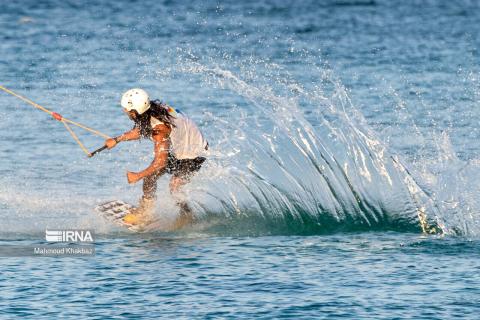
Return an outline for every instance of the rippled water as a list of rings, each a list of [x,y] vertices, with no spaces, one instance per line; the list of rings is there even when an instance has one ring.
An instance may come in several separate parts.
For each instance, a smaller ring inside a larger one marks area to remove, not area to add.
[[[454,239],[431,239],[412,234],[383,233],[303,237],[284,236],[247,238],[217,237],[175,237],[149,236],[116,238],[105,238],[96,245],[100,253],[95,259],[65,258],[10,258],[2,263],[2,314],[36,318],[57,316],[103,318],[107,317],[256,318],[384,318],[388,319],[399,318],[429,319],[436,318],[475,318],[478,310],[479,265],[478,242],[467,242]]]
[[[43,242],[45,228],[86,228],[96,230],[95,258],[2,258],[0,314],[6,318],[23,316],[29,318],[75,317],[290,318],[475,318],[479,310],[479,173],[478,48],[479,3],[465,0],[448,3],[433,1],[323,1],[290,1],[198,2],[116,1],[90,2],[58,1],[3,3],[0,12],[0,83],[46,107],[114,137],[132,126],[117,105],[122,92],[131,87],[144,87],[151,95],[185,111],[198,122],[211,144],[210,159],[181,195],[194,209],[199,223],[181,232],[167,232],[167,226],[153,233],[131,234],[110,226],[91,210],[97,203],[116,198],[136,203],[141,187],[126,184],[125,171],[143,169],[152,161],[149,141],[125,144],[88,160],[61,124],[23,102],[3,92],[0,97],[0,218],[1,245],[31,245]],[[159,184],[158,216],[173,218],[178,213],[164,178]],[[101,138],[78,130],[79,137],[91,151],[104,143]]]

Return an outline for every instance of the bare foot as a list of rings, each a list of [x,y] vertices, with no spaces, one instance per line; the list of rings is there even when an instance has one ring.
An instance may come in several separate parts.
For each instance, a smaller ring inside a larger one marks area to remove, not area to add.
[[[173,226],[174,231],[175,230],[180,229],[188,225],[192,224],[194,220],[194,216],[192,211],[188,205],[188,204],[184,202],[177,203],[177,204],[180,208],[180,213],[175,222]]]

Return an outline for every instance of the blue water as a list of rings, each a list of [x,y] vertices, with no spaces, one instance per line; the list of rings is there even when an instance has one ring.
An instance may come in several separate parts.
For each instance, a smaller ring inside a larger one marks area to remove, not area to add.
[[[0,315],[5,318],[244,318],[343,318],[426,319],[477,318],[480,307],[480,205],[478,201],[480,170],[479,110],[479,4],[474,1],[416,1],[331,0],[325,1],[159,2],[95,1],[25,1],[0,5],[0,84],[62,115],[115,137],[132,126],[118,104],[123,90],[140,86],[156,97],[182,110],[196,120],[212,146],[206,164],[179,196],[193,208],[198,221],[192,226],[173,233],[168,224],[179,214],[165,178],[159,182],[157,214],[165,223],[153,232],[134,234],[104,222],[92,209],[101,202],[116,198],[135,203],[141,194],[141,185],[128,185],[124,172],[141,170],[150,164],[152,147],[149,141],[124,143],[89,160],[60,123],[9,94],[0,92],[0,246],[42,244],[45,229],[95,229],[96,257],[2,257],[0,280]],[[90,151],[101,146],[104,139],[78,129],[74,129]]]

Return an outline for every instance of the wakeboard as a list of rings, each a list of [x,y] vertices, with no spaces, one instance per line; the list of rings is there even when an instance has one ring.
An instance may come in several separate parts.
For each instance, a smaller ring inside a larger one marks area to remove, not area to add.
[[[114,200],[105,202],[96,206],[94,210],[108,222],[135,232],[176,231],[192,224],[193,222],[193,214],[187,205],[182,206],[181,209],[180,214],[173,219],[153,214],[146,221],[141,224],[136,225],[132,225],[124,222],[123,218],[128,214],[137,209],[134,205],[128,203],[120,200]]]
[[[146,231],[148,228],[154,221],[149,221],[140,225],[132,225],[124,222],[123,218],[137,208],[135,206],[123,201],[119,200],[113,200],[97,205],[94,210],[102,217],[109,222],[114,224],[125,228],[132,231],[139,232]]]

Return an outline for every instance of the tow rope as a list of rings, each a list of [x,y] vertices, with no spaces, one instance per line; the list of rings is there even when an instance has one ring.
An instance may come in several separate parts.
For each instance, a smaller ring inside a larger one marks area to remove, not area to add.
[[[78,144],[82,150],[86,153],[88,157],[91,157],[97,153],[107,148],[106,146],[102,146],[102,147],[90,153],[88,150],[82,143],[78,137],[71,128],[69,124],[74,125],[85,130],[102,137],[106,139],[112,138],[107,135],[103,133],[71,120],[63,117],[63,116],[57,113],[47,109],[25,97],[10,90],[5,87],[0,85],[0,89],[7,93],[12,95],[25,102],[40,110],[49,114],[56,120],[63,123],[63,124],[67,130]]]

